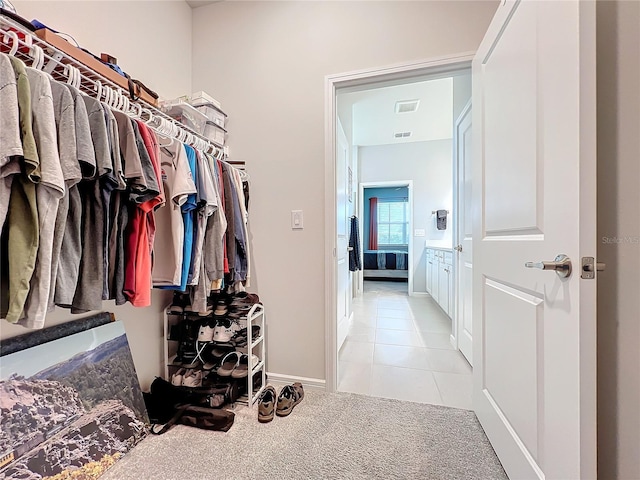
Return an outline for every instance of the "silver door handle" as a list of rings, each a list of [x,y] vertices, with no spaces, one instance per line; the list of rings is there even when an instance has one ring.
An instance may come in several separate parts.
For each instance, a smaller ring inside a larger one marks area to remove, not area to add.
[[[570,276],[572,271],[572,266],[571,261],[567,255],[560,254],[551,262],[541,261],[543,262],[526,262],[524,267],[531,268],[536,268],[544,270],[554,270],[561,278],[565,278]]]
[[[354,249],[354,247],[347,247],[347,251],[353,251]]]
[[[459,252],[462,252],[463,247],[462,246],[460,243],[459,245],[455,246],[454,249],[455,250]]]

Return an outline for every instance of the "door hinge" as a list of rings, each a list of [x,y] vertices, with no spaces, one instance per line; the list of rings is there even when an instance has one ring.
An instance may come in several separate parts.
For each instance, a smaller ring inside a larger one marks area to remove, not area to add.
[[[581,274],[581,279],[595,279],[595,271],[604,271],[606,267],[606,263],[596,262],[594,257],[582,257],[581,267],[582,265]]]

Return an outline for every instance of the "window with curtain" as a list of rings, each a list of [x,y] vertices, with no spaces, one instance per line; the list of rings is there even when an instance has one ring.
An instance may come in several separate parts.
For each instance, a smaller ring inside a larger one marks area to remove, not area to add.
[[[378,238],[378,248],[383,245],[408,245],[408,224],[409,218],[408,203],[406,200],[402,201],[386,201],[383,199],[379,199],[377,209],[378,231],[377,240]]]

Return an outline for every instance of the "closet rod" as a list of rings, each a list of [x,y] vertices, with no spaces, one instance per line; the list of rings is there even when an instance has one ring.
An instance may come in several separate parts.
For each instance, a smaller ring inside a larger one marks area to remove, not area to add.
[[[184,143],[188,143],[206,151],[221,159],[227,155],[227,148],[210,140],[141,99],[135,100],[129,100],[129,93],[109,79],[96,72],[67,54],[41,39],[24,27],[11,19],[0,16],[0,43],[8,48],[12,47],[17,40],[9,34],[12,32],[18,36],[17,41],[18,49],[14,55],[24,61],[33,60],[34,45],[42,48],[45,58],[49,60],[42,69],[57,79],[68,78],[69,66],[76,68],[80,74],[80,90],[102,100],[105,86],[112,89],[128,101],[118,109],[109,103],[109,106],[124,113],[133,118],[138,118],[159,134],[165,137],[173,137]],[[134,108],[122,109],[127,104],[131,106],[138,106],[138,112],[133,112]],[[141,114],[147,114],[149,118],[144,120]],[[24,40],[20,38],[18,34],[25,36]]]

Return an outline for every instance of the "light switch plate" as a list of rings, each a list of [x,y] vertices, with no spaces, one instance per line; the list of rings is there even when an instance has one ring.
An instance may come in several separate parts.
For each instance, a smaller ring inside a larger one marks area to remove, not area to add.
[[[303,211],[301,210],[292,210],[291,213],[291,228],[294,229],[303,229]]]
[[[414,232],[414,236],[417,237],[424,237],[425,235],[425,229],[415,229]]]

